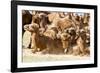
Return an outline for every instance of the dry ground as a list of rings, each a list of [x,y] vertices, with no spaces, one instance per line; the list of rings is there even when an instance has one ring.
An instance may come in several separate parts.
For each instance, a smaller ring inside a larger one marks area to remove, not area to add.
[[[89,59],[89,56],[77,56],[65,54],[59,54],[61,55],[53,54],[41,54],[41,52],[36,52],[38,53],[33,54],[31,50],[33,49],[23,49],[23,62],[28,62],[26,63],[30,62],[28,63],[33,62],[37,62],[50,61],[61,61],[74,60],[84,60],[82,59],[86,60],[84,59]]]

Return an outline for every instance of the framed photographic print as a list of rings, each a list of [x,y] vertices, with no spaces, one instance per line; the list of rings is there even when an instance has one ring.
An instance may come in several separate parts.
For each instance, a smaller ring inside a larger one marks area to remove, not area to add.
[[[95,5],[85,5],[73,4],[53,3],[42,2],[22,1],[11,1],[11,72],[16,72],[33,71],[52,70],[64,69],[83,68],[93,67],[97,67],[97,6]]]

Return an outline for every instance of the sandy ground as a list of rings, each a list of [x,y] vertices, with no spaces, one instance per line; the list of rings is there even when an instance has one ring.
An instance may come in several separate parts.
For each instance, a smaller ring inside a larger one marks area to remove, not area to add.
[[[38,62],[51,61],[62,61],[75,60],[84,60],[89,59],[89,56],[77,56],[65,54],[55,55],[57,54],[41,54],[41,52],[38,52],[34,54],[32,53],[31,49],[23,49],[23,62],[29,63],[32,62]]]

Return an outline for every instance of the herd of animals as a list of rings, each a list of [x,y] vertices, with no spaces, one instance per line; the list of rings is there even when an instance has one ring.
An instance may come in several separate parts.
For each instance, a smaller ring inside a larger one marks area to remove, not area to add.
[[[23,33],[22,36],[24,37],[25,32],[28,32],[30,34],[29,37],[28,42],[29,40],[28,46],[23,45],[24,48],[31,48],[33,53],[41,52],[43,54],[66,54],[79,55],[83,56],[86,55],[90,55],[90,28],[89,30],[90,15],[89,13],[85,13],[69,12],[56,12],[40,11],[33,11],[23,10],[22,13],[22,29]],[[25,41],[24,39],[23,44]]]

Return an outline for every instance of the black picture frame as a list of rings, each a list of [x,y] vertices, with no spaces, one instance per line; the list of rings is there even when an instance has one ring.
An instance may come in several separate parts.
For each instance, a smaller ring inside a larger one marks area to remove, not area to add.
[[[57,3],[42,2],[25,1],[11,1],[11,72],[19,72],[34,71],[38,71],[51,70],[66,69],[71,69],[80,68],[84,68],[97,67],[97,6],[95,5],[87,5],[75,4],[71,4]],[[17,62],[17,52],[18,54],[17,47],[18,47],[17,44],[18,39],[17,38],[17,16],[18,18],[17,13],[17,9],[18,5],[34,6],[41,6],[50,7],[54,7],[67,8],[65,7],[72,8],[77,8],[82,9],[80,8],[85,9],[93,9],[94,11],[94,27],[93,25],[94,29],[94,64],[87,64],[73,65],[67,65],[53,66],[36,67],[19,68],[18,69]]]

